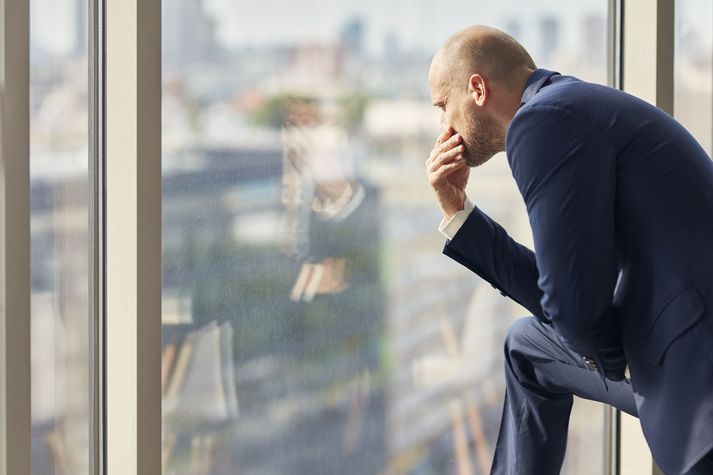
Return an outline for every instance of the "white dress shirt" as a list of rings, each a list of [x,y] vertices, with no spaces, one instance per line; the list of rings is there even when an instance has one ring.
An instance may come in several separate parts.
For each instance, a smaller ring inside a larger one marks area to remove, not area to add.
[[[444,216],[439,225],[438,229],[444,236],[450,240],[452,239],[463,224],[471,212],[474,208],[474,206],[467,196],[466,197],[463,209],[457,212],[449,219]]]

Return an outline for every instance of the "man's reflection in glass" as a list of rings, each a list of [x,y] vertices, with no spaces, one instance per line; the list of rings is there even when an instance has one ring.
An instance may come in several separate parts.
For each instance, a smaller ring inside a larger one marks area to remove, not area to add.
[[[356,180],[348,152],[346,131],[338,122],[338,115],[324,107],[314,97],[290,95],[285,97],[283,137],[284,161],[283,186],[283,202],[285,209],[282,228],[285,233],[284,249],[291,257],[304,261],[301,270],[296,280],[290,296],[292,300],[311,301],[316,294],[329,294],[341,292],[349,286],[349,262],[346,255],[345,243],[341,242],[338,231],[356,210],[363,202],[365,194],[363,186]],[[321,227],[321,232],[311,232]]]

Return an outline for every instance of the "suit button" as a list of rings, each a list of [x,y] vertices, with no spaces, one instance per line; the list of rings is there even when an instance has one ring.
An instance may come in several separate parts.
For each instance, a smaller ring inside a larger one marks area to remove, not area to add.
[[[582,358],[586,365],[591,369],[595,371],[598,371],[599,369],[596,363],[592,358],[585,356],[582,357]]]
[[[501,291],[500,290],[500,294],[503,296],[507,297],[507,294],[505,292]]]

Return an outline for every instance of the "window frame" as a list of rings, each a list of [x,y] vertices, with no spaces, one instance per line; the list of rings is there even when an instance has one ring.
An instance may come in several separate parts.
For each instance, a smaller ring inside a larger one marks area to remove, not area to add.
[[[104,4],[103,0],[90,1],[90,70],[92,177],[92,276],[90,284],[93,348],[91,361],[93,401],[91,465],[94,474],[161,474],[161,226],[161,0],[125,0]],[[0,0],[0,86],[3,96],[0,113],[0,251],[0,475],[31,474],[30,301],[29,112],[29,1]],[[609,0],[610,48],[610,84],[648,100],[672,115],[673,111],[674,3],[669,0]],[[607,407],[606,474],[620,474],[619,460],[637,452],[633,447],[643,441],[638,423]],[[646,473],[660,473],[653,462]]]
[[[105,269],[106,257],[105,197],[106,187],[105,159],[106,155],[105,144],[106,135],[105,110],[106,101],[105,88],[106,73],[105,64],[106,51],[105,44],[105,0],[86,0],[89,5],[88,51],[89,57],[89,149],[90,153],[89,162],[90,193],[89,200],[89,290],[88,294],[89,306],[90,355],[88,363],[90,367],[89,387],[91,404],[90,413],[90,439],[89,468],[94,475],[105,474],[106,436],[106,420],[105,416],[106,402],[106,353],[105,349],[106,335],[106,307],[105,303],[106,275]]]
[[[152,475],[161,473],[161,217],[161,0],[122,0],[106,3],[106,203],[106,284],[105,291],[106,313],[106,432],[105,474],[113,475],[133,474]]]
[[[30,204],[29,149],[29,1],[0,0],[0,91],[1,96],[0,111],[0,475],[29,474],[31,468],[30,308]]]
[[[615,10],[621,13],[621,26],[619,74],[619,82],[616,87],[641,98],[658,107],[673,116],[674,104],[674,50],[675,0],[614,0],[618,4]],[[635,475],[651,474],[658,475],[662,473],[653,460],[643,435],[638,419],[617,411],[613,416],[618,422],[612,426],[619,441],[617,456],[618,463],[613,473],[619,475],[623,466],[625,473]],[[643,463],[642,458],[648,459]]]
[[[654,90],[654,104],[668,111],[673,111],[673,16],[665,14],[670,10],[667,0],[656,0],[654,7],[648,0],[609,0],[610,56],[608,60],[610,85],[641,96],[648,100]],[[619,474],[621,455],[635,452],[632,445],[641,444],[643,439],[637,422],[633,431],[631,425],[621,421],[621,412],[606,406],[604,412],[606,432],[605,453],[605,474]],[[138,61],[139,75],[152,76],[158,71],[159,82],[158,96],[160,100],[160,54],[154,63]],[[158,18],[149,16],[137,24],[137,28],[147,27],[159,32],[161,28],[161,16],[159,11]],[[138,102],[137,117],[146,117],[155,111],[156,103]],[[160,348],[160,328],[158,338],[152,341],[146,337],[136,341],[137,351],[141,351],[141,345],[145,344]],[[657,46],[651,54],[642,56],[640,52],[651,38]],[[160,437],[162,420],[157,427],[152,424],[145,424],[145,429],[154,431],[153,437]],[[160,257],[158,262],[141,262],[146,271],[155,266],[160,272]],[[142,403],[160,406],[160,393],[154,394],[158,401],[138,400]],[[158,120],[154,124],[146,123],[160,133],[160,101]],[[137,237],[137,243],[149,238],[148,233]],[[153,47],[160,43],[160,35],[155,35]],[[151,229],[158,237],[160,249],[160,230]],[[153,367],[159,360],[161,355],[154,355]],[[149,361],[137,356],[142,366]],[[137,386],[142,375],[135,373]],[[109,21],[118,21],[109,12]],[[110,322],[109,342],[113,338]],[[656,475],[656,467],[652,462],[652,473]],[[161,305],[147,301],[143,305]],[[158,182],[155,189],[160,189],[160,173]],[[114,459],[109,447],[109,460]],[[130,454],[116,453],[122,458]],[[161,196],[157,196],[159,210]],[[134,196],[135,201],[140,201],[140,196]],[[113,317],[109,309],[109,321]],[[111,149],[108,157],[111,164]],[[160,11],[160,0],[156,6]],[[159,169],[160,165],[160,147],[159,143]],[[108,361],[113,358],[109,352]],[[136,193],[142,193],[137,187]],[[112,393],[109,389],[109,401]],[[137,283],[139,275],[135,274]],[[645,11],[642,16],[639,10]],[[160,327],[160,311],[158,317]],[[108,411],[112,411],[110,403]]]

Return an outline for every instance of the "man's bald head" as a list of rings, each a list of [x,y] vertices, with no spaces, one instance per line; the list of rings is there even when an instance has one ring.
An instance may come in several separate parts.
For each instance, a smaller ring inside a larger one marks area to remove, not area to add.
[[[429,86],[433,104],[441,109],[441,125],[444,130],[450,128],[462,137],[463,147],[461,155],[469,166],[477,166],[487,161],[496,153],[505,149],[506,132],[510,122],[518,109],[527,79],[537,67],[525,49],[514,38],[499,30],[485,26],[471,26],[450,36],[434,56],[429,73]]]
[[[458,84],[467,87],[468,78],[475,73],[483,75],[493,84],[509,87],[519,83],[522,76],[526,76],[537,67],[529,54],[521,44],[511,36],[506,33],[495,28],[479,25],[475,25],[457,32],[448,38],[433,58],[429,75],[435,85],[441,86]]]

